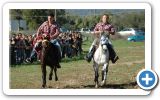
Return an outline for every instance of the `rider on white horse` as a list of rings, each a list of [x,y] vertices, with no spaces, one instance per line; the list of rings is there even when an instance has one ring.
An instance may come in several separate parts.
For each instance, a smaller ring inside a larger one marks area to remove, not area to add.
[[[116,34],[115,33],[115,28],[108,22],[109,20],[109,15],[105,14],[101,17],[101,22],[96,25],[94,31],[94,35],[97,37],[93,42],[90,48],[89,52],[86,56],[85,59],[89,62],[90,62],[93,56],[96,49],[97,42],[99,42],[100,34],[103,33],[109,33],[107,34],[109,38],[110,33],[112,35]],[[120,58],[116,55],[116,53],[112,45],[111,41],[109,41],[109,44],[107,46],[109,50],[110,56],[110,58],[113,64],[114,63]]]

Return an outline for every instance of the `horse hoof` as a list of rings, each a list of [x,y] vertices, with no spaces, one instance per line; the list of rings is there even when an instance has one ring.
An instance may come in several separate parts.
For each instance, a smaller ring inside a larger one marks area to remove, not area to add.
[[[105,81],[102,81],[101,84],[101,86],[104,86],[105,85]]]
[[[98,85],[95,85],[95,88],[98,88]]]
[[[43,90],[45,87],[46,89],[46,85],[42,85]]]
[[[96,85],[95,88],[98,88],[98,85]]]
[[[52,77],[49,77],[49,80],[52,80]]]
[[[54,88],[51,86],[47,87],[50,88]]]
[[[55,78],[55,81],[58,81],[58,78]]]

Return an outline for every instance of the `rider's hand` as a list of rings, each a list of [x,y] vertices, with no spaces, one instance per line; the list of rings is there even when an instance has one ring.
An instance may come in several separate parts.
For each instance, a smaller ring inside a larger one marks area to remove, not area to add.
[[[104,33],[104,31],[99,31],[100,34]]]
[[[109,31],[105,31],[103,32],[107,35],[110,35],[110,32]]]

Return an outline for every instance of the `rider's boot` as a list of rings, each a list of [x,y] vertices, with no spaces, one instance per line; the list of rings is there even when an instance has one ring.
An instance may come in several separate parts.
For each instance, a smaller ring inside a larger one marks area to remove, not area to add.
[[[61,68],[61,66],[58,62],[57,67],[57,68]]]
[[[96,49],[96,46],[93,45],[91,49],[87,55],[85,56],[85,60],[89,62],[91,61],[93,56]]]
[[[108,44],[107,46],[109,50],[110,58],[113,64],[114,63],[119,59],[119,58],[116,53],[115,50],[114,50],[112,45]]]

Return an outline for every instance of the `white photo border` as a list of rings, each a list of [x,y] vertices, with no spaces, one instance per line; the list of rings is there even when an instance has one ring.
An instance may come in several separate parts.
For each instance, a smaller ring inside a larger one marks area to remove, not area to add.
[[[145,11],[145,57],[145,69],[151,69],[151,8],[150,4],[146,3],[5,3],[3,7],[3,90],[4,94],[9,95],[146,95],[150,94],[151,91],[147,91],[140,89],[10,89],[9,84],[9,65],[9,39],[9,10],[12,9],[144,9]]]

